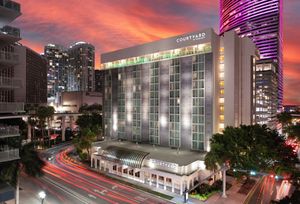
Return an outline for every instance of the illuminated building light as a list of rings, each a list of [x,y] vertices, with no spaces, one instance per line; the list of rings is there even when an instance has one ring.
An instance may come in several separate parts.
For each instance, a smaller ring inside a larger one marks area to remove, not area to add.
[[[166,127],[167,123],[167,118],[165,116],[161,116],[160,121],[160,123],[162,127]]]
[[[135,65],[158,61],[163,60],[167,60],[177,58],[184,56],[186,56],[198,54],[202,54],[206,53],[211,52],[211,43],[206,43],[204,44],[200,44],[197,46],[191,46],[178,49],[164,51],[162,52],[154,53],[136,57],[124,59],[119,60],[107,63],[104,63],[100,66],[106,69],[108,69],[121,67]]]
[[[224,64],[220,64],[219,66],[220,72],[224,72]]]
[[[219,125],[219,129],[224,129],[225,126],[224,123],[220,123]]]
[[[219,74],[220,79],[224,79],[224,73],[222,72],[220,73]]]
[[[224,98],[219,98],[219,103],[224,104]]]
[[[224,87],[224,81],[223,80],[219,82],[220,87]]]

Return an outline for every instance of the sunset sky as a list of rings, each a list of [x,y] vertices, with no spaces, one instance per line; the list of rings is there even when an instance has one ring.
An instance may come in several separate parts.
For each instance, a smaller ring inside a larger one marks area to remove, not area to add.
[[[219,22],[219,0],[14,0],[22,5],[22,16],[17,19],[12,25],[20,28],[23,40],[21,42],[38,52],[43,52],[43,46],[48,43],[52,43],[61,44],[67,46],[77,41],[84,41],[92,43],[96,48],[96,63],[99,68],[100,53],[106,52],[135,45],[192,31],[200,30],[209,27],[213,27],[218,34]],[[283,23],[284,45],[284,104],[300,104],[300,22],[300,0],[284,0]]]

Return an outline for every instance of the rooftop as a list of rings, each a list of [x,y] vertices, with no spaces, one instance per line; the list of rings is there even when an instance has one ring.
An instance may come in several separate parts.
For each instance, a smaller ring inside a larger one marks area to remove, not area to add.
[[[93,143],[93,147],[101,147],[101,149],[105,150],[109,147],[112,146],[119,147],[123,149],[127,149],[135,151],[141,151],[147,153],[149,153],[147,157],[149,159],[153,159],[177,164],[180,166],[185,166],[192,163],[193,162],[199,160],[203,161],[206,154],[206,152],[199,152],[187,150],[180,150],[169,148],[170,147],[153,146],[149,144],[138,144],[130,142],[124,141],[105,141],[101,142]]]

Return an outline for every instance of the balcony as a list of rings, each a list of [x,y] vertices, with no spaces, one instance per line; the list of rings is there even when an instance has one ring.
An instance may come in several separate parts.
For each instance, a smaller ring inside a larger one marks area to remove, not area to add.
[[[24,112],[24,103],[12,102],[0,102],[0,113],[15,113]]]
[[[0,64],[7,65],[15,65],[19,63],[19,55],[13,52],[6,52],[0,51]]]
[[[21,39],[22,38],[6,33],[7,32],[2,32],[0,29],[0,49],[16,42],[20,41]]]
[[[0,147],[0,162],[4,162],[9,161],[16,160],[20,158],[19,155],[19,149],[15,148],[9,148],[8,145],[3,145],[5,146]]]
[[[5,89],[15,89],[22,88],[22,80],[20,79],[5,77],[0,77],[0,88]]]
[[[19,127],[17,126],[0,126],[0,139],[5,138],[12,137],[16,137],[20,136]]]
[[[14,36],[18,38],[20,38],[20,29],[15,27],[9,26],[4,26],[1,30],[2,33],[9,35]]]
[[[21,7],[19,3],[9,0],[0,0],[0,25],[1,27],[7,24],[8,24],[14,20],[19,16],[21,15]]]

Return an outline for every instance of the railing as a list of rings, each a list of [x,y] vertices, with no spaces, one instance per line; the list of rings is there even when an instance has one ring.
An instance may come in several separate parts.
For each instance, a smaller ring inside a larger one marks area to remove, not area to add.
[[[0,77],[0,88],[21,88],[22,86],[22,80],[18,79],[11,77],[13,78],[5,77]]]
[[[12,102],[0,102],[0,113],[9,113],[24,112],[24,103]]]
[[[11,52],[5,52],[1,51],[3,52],[0,51],[0,63],[11,64],[17,64],[19,61],[19,55],[15,53]]]
[[[0,162],[10,161],[19,159],[20,158],[19,153],[19,149],[15,148],[9,148],[8,146],[4,146],[4,148],[0,148]]]
[[[0,126],[0,138],[3,138],[16,136],[20,136],[19,127],[17,126]]]
[[[20,12],[20,4],[16,2],[9,0],[0,0],[0,6],[2,6],[9,9],[19,12]]]

